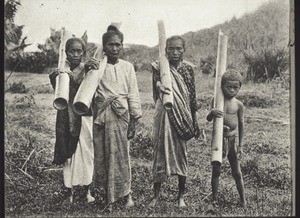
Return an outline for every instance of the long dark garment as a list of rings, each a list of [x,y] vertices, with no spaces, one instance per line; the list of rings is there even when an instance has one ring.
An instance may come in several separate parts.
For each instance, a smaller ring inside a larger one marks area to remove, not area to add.
[[[73,102],[77,91],[82,81],[85,74],[84,68],[84,64],[82,63],[72,71],[70,75],[70,85],[69,100],[69,104],[67,108],[63,110],[58,110],[56,120],[56,139],[54,153],[54,159],[52,163],[57,165],[64,164],[68,158],[70,158],[74,153],[76,149],[79,138],[81,127],[81,117],[74,112],[73,107]],[[49,75],[51,84],[55,89],[55,78],[52,77],[53,73]]]

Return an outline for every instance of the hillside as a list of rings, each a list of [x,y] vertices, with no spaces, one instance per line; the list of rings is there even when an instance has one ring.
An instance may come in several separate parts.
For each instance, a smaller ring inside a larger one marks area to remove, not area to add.
[[[192,31],[182,35],[186,42],[187,51],[186,49],[185,58],[199,66],[201,58],[205,58],[209,56],[216,56],[217,50],[217,41],[219,28],[228,36],[228,64],[238,68],[243,61],[243,50],[252,48],[254,50],[263,49],[268,47],[277,48],[285,48],[288,42],[289,24],[289,6],[287,1],[275,0],[263,5],[259,9],[252,13],[246,14],[238,19],[234,17],[230,20],[210,28],[204,29],[194,32]],[[150,62],[156,59],[158,54],[158,48],[157,46],[150,48],[146,46],[138,45],[129,45],[129,48],[126,48],[124,58],[135,64],[143,65],[143,68],[148,68]]]
[[[221,29],[228,37],[227,67],[233,67],[239,69],[244,76],[246,71],[249,72],[249,68],[245,63],[244,51],[251,51],[250,58],[250,62],[259,61],[256,65],[250,66],[256,71],[260,71],[258,78],[265,74],[265,68],[268,68],[268,72],[273,71],[270,75],[278,75],[286,70],[288,63],[288,53],[287,48],[289,32],[289,8],[288,1],[276,0],[273,0],[263,5],[254,12],[246,14],[239,18],[234,17],[225,22],[206,29],[202,29],[194,32],[189,32],[182,35],[186,42],[186,48],[185,59],[193,63],[204,72],[210,73],[214,71],[217,49],[217,41],[219,29]],[[51,34],[44,45],[38,44],[40,51],[34,52],[25,52],[19,51],[5,55],[5,67],[9,70],[13,70],[23,72],[32,72],[39,73],[46,72],[45,69],[57,66],[58,54],[58,49],[60,41],[60,30],[50,29]],[[123,53],[121,58],[129,61],[134,64],[136,71],[151,70],[150,63],[158,58],[158,46],[150,47],[143,45],[129,44],[125,44]],[[87,45],[87,59],[94,54],[97,43],[89,42]],[[278,68],[276,64],[281,64],[281,72],[275,72]],[[208,63],[208,65],[203,64]]]

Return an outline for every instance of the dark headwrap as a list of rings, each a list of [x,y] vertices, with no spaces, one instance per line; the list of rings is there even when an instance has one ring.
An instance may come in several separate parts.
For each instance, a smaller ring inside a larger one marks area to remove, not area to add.
[[[104,47],[110,37],[115,36],[113,35],[117,35],[121,40],[121,43],[123,43],[123,41],[124,37],[122,32],[118,30],[118,28],[113,25],[109,25],[107,29],[107,32],[103,34],[102,39],[102,44]]]
[[[174,40],[178,40],[178,39],[182,41],[182,45],[185,50],[185,41],[182,37],[178,35],[176,35],[169,37],[166,41],[166,47],[168,47],[169,42]]]
[[[80,39],[82,38],[73,37],[71,38],[69,38],[66,43],[65,48],[66,53],[70,48],[71,46],[74,42],[79,42],[82,46],[82,48],[85,54],[86,50],[86,45],[84,41],[85,40]]]

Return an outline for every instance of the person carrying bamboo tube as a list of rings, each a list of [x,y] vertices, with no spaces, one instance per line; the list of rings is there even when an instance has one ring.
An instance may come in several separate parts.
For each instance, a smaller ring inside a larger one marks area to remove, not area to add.
[[[93,99],[92,106],[94,115],[93,122],[94,156],[94,180],[95,188],[104,188],[105,192],[105,201],[109,208],[112,209],[112,203],[121,198],[126,197],[126,206],[129,207],[134,205],[131,194],[131,171],[129,151],[129,140],[133,138],[135,134],[135,126],[137,121],[142,115],[139,93],[136,75],[132,64],[119,58],[120,53],[123,47],[123,33],[118,30],[116,26],[110,25],[102,37],[103,50],[107,58],[107,63],[102,77],[100,80]],[[98,69],[99,63],[98,66],[93,64],[86,64],[87,69]]]
[[[194,72],[192,64],[182,59],[185,51],[185,42],[183,38],[179,36],[172,36],[166,40],[166,54],[169,61],[171,74],[173,98],[173,105],[172,109],[167,109],[163,106],[162,99],[162,95],[169,94],[171,90],[162,84],[158,61],[152,63],[153,77],[153,96],[155,103],[155,110],[152,136],[154,148],[153,157],[153,171],[154,193],[154,197],[151,201],[149,206],[154,207],[159,199],[161,184],[167,180],[170,175],[178,175],[178,184],[179,188],[178,199],[178,203],[179,207],[185,207],[184,195],[187,172],[187,141],[193,137],[198,138],[200,133],[197,121],[196,113],[197,109]]]
[[[85,74],[84,64],[81,62],[86,51],[86,47],[85,43],[82,39],[73,37],[67,40],[65,48],[67,65],[70,67],[69,70],[63,69],[55,69],[49,76],[51,84],[55,89],[56,81],[56,77],[61,73],[68,73],[70,79],[69,102],[68,107],[65,109],[57,111],[56,125],[56,138],[53,164],[59,165],[64,164],[63,170],[64,184],[67,189],[67,195],[63,204],[69,203],[73,203],[73,197],[74,189],[76,186],[84,189],[84,196],[82,200],[88,202],[92,202],[95,200],[90,193],[90,185],[92,181],[93,173],[93,161],[94,155],[92,133],[92,113],[87,114],[84,116],[80,116],[75,113],[74,112],[72,105],[73,100]]]
[[[229,161],[233,177],[235,181],[240,198],[241,205],[244,207],[246,205],[246,201],[244,191],[244,184],[241,170],[239,161],[243,155],[243,148],[244,126],[244,106],[242,102],[235,98],[239,91],[241,87],[242,83],[242,77],[238,71],[232,70],[227,70],[223,75],[221,81],[221,85],[222,91],[224,95],[224,112],[217,109],[213,107],[213,99],[212,102],[210,111],[207,116],[207,121],[212,121],[216,117],[223,117],[223,154],[223,158],[227,157]],[[212,161],[212,176],[211,180],[212,190],[212,197],[213,203],[216,207],[218,204],[217,197],[219,182],[219,178],[221,171],[221,163],[217,161]],[[235,142],[237,135],[236,131],[237,129],[238,126],[238,145],[236,148]]]

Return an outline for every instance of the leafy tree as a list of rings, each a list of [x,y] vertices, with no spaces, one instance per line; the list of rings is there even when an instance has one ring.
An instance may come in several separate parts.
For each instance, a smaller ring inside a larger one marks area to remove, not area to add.
[[[25,41],[28,37],[25,37],[21,40],[22,34],[22,30],[24,26],[22,25],[20,26],[15,24],[14,19],[14,17],[17,11],[19,6],[21,6],[21,4],[19,0],[5,0],[4,9],[4,38],[5,36],[4,45],[5,52],[23,51],[22,50],[27,46],[31,44],[26,44]]]

